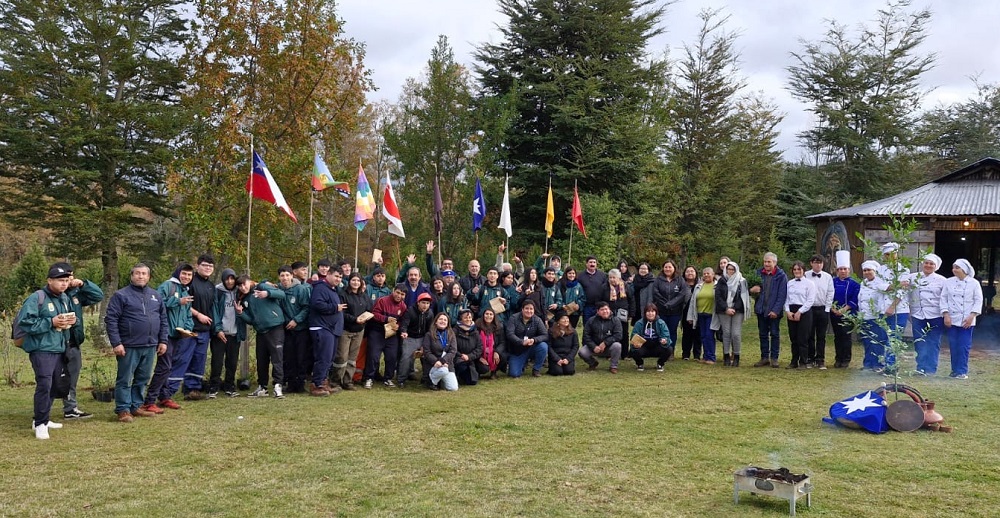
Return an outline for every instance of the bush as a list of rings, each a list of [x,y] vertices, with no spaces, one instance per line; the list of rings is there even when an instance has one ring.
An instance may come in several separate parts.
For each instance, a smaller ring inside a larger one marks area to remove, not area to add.
[[[25,382],[22,378],[29,367],[28,356],[19,348],[15,346],[8,331],[16,314],[12,312],[0,312],[0,373],[1,381],[8,386],[15,387],[19,386]]]

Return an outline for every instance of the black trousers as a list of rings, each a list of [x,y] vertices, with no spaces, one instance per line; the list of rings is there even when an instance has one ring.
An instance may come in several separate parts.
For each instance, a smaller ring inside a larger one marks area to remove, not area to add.
[[[657,357],[657,365],[662,365],[666,363],[671,353],[671,348],[660,343],[657,338],[652,340],[647,340],[642,346],[637,348],[633,347],[630,353],[630,357],[632,357],[638,366],[644,366],[644,358]]]
[[[269,365],[272,373],[274,384],[284,384],[283,359],[283,353],[285,334],[284,326],[278,326],[264,333],[258,332],[256,342],[256,351],[258,384],[262,387],[267,387],[269,382]]]
[[[702,346],[700,338],[700,333],[684,318],[681,319],[682,331],[682,358],[687,358],[692,357],[696,360],[700,359],[702,354]]]
[[[812,310],[802,314],[799,321],[788,320],[789,335],[791,343],[791,352],[792,356],[791,361],[791,366],[804,365],[808,360],[808,339],[812,329]],[[797,312],[801,306],[792,304],[789,308],[792,313]]]
[[[575,358],[570,358],[568,363],[565,365],[558,365],[549,358],[548,363],[548,374],[551,375],[556,376],[575,375]]]
[[[835,316],[831,316],[831,323],[833,328],[835,351],[835,362],[843,364],[850,364],[852,357],[852,339],[850,330],[850,326],[842,317]]]
[[[240,344],[235,335],[225,335],[225,342],[214,333],[211,338],[210,347],[211,354],[209,392],[217,392],[221,389],[225,392],[236,391],[235,377],[238,361]]]
[[[304,324],[294,330],[286,330],[284,349],[282,355],[285,382],[289,392],[304,392],[307,374],[312,370],[312,365],[306,365],[307,361],[312,362],[312,353],[306,358],[306,351],[311,343],[310,333]]]
[[[825,362],[826,336],[830,321],[830,313],[826,311],[824,306],[813,306],[809,312],[812,319],[812,329],[809,336],[807,345],[808,349],[806,358],[811,362]]]

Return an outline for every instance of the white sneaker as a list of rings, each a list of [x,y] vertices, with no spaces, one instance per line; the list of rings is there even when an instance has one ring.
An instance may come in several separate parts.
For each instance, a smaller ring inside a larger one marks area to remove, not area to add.
[[[48,429],[60,429],[64,427],[61,423],[57,423],[52,421],[49,421],[46,425]],[[36,427],[33,421],[31,429],[34,431],[35,429],[36,431]]]
[[[34,428],[35,438],[42,440],[46,440],[50,438],[48,431],[48,426],[43,424]]]
[[[274,394],[276,398],[280,399],[284,399],[285,397],[283,393],[281,384],[274,384]]]
[[[267,389],[261,386],[257,386],[259,387],[254,391],[249,394],[248,397],[266,397],[267,395]]]
[[[371,379],[369,379],[364,382],[364,388],[367,389],[371,389],[373,386],[373,380]]]

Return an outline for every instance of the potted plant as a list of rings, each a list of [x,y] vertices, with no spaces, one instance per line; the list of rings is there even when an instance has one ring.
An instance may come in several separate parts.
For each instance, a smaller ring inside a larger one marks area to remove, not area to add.
[[[91,383],[91,389],[94,399],[100,402],[112,402],[114,399],[114,388],[116,377],[116,371],[104,355],[98,355],[89,366]]]

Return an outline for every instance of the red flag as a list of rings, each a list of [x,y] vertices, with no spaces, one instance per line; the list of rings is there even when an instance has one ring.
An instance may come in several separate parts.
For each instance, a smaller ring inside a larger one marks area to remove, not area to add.
[[[252,173],[246,184],[245,189],[255,198],[263,200],[273,204],[282,210],[297,223],[297,219],[281,192],[269,170],[259,155],[253,151],[252,158],[253,162]]]
[[[386,185],[383,198],[383,215],[388,219],[388,232],[399,237],[405,237],[400,212],[397,205],[389,176],[387,172],[386,179]]]
[[[576,224],[578,228],[585,238],[587,237],[583,218],[582,210],[576,186],[574,186],[574,197],[571,212],[572,219]]]

